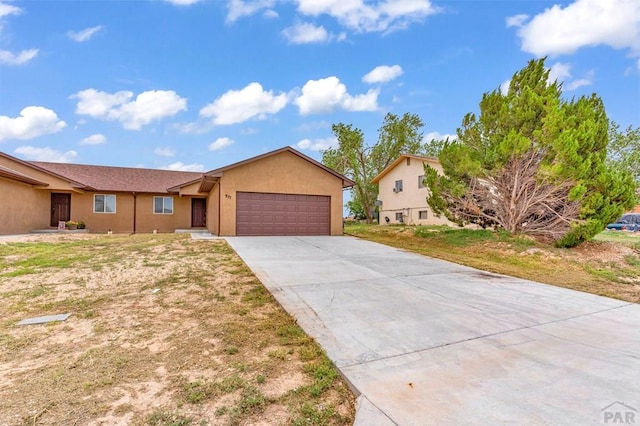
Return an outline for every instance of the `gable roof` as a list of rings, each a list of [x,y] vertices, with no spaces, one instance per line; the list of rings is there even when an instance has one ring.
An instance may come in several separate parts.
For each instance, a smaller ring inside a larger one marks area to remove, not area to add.
[[[82,184],[84,189],[98,191],[157,193],[169,193],[169,189],[184,182],[201,178],[203,173],[152,169],[132,168],[59,163],[39,162],[29,162],[32,164],[43,169],[66,177]]]
[[[200,192],[208,192],[223,174],[226,171],[241,166],[275,155],[285,152],[291,153],[331,174],[341,180],[343,188],[348,188],[354,186],[355,182],[317,161],[288,146],[263,154],[213,170],[207,172],[199,179],[195,179],[174,187],[170,190],[177,190],[182,187],[201,181]]]
[[[12,156],[3,152],[0,152],[0,156],[8,159],[13,162],[20,164],[34,170],[50,175],[67,182],[73,187],[82,188],[84,185],[67,177],[58,174],[40,167],[32,162],[25,161]],[[11,177],[8,175],[13,174],[11,178],[16,180],[27,179],[27,180],[21,180],[26,183],[48,186],[49,184],[40,181],[20,172],[11,169],[7,167],[3,167],[5,170],[5,177]],[[27,181],[29,180],[34,181],[32,182]]]
[[[220,176],[224,171],[231,169],[257,161],[264,158],[279,154],[284,152],[288,152],[295,155],[333,175],[343,181],[343,188],[350,187],[356,183],[341,174],[333,170],[319,162],[305,155],[289,146],[287,146],[282,148],[263,154],[217,169],[205,173],[205,176],[209,176],[216,177],[216,175]]]
[[[48,184],[44,182],[34,179],[20,172],[16,171],[4,166],[0,165],[0,176],[21,182],[33,185],[48,186]]]
[[[428,157],[409,154],[402,154],[394,161],[375,177],[372,179],[371,183],[377,183],[387,174],[392,170],[406,158],[410,158],[425,162],[438,163],[439,165],[439,160],[434,157]]]

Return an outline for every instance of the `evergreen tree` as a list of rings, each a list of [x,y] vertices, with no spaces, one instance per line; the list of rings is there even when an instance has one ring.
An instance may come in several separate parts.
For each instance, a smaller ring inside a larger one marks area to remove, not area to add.
[[[627,172],[610,167],[606,162],[609,122],[601,99],[594,95],[568,101],[562,99],[561,83],[549,81],[549,72],[544,65],[544,59],[530,61],[528,65],[512,77],[507,95],[497,89],[482,96],[479,117],[471,113],[464,117],[457,140],[446,143],[439,156],[445,176],[438,176],[433,169],[426,170],[426,180],[431,192],[428,202],[433,210],[460,224],[474,223],[486,227],[498,227],[513,232],[549,238],[561,246],[574,246],[593,237],[633,204],[635,184]]]

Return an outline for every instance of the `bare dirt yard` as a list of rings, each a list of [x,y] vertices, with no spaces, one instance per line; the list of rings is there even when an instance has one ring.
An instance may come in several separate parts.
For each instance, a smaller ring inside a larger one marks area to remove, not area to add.
[[[169,235],[97,236],[91,235],[0,237],[0,425],[290,425],[351,425],[354,417],[354,396],[319,346],[284,312],[245,265],[223,240],[192,240],[189,236]],[[22,319],[71,312],[67,321],[38,325],[17,326]]]

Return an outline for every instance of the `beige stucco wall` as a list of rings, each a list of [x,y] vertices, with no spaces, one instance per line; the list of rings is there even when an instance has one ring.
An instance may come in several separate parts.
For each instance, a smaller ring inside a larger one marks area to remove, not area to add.
[[[72,194],[71,205],[71,219],[75,221],[82,220],[86,223],[87,229],[93,233],[105,233],[109,230],[115,233],[131,233],[134,229],[134,196],[130,193],[117,193],[101,192],[100,194],[116,195],[116,213],[93,213],[93,197],[95,193]],[[136,220],[135,233],[150,233],[154,230],[161,232],[173,232],[177,229],[191,228],[191,197],[182,197],[175,195],[156,194],[159,196],[172,196],[174,205],[174,214],[153,214],[153,200],[154,194],[135,194],[136,209],[135,214]]]
[[[396,213],[402,213],[404,223],[408,225],[454,225],[443,216],[439,218],[435,216],[427,204],[426,199],[429,193],[428,188],[419,188],[419,176],[424,175],[424,163],[428,164],[442,174],[442,169],[439,163],[422,161],[411,157],[409,165],[405,159],[380,179],[378,199],[383,202],[380,208],[380,224],[386,224],[385,216],[390,218],[389,224],[401,223],[396,218]],[[397,180],[403,180],[403,190],[397,193],[393,192]],[[419,219],[419,211],[427,211],[427,219]]]
[[[36,229],[48,228],[50,219],[50,195],[49,191],[36,189],[30,185],[7,179],[0,177],[0,194],[2,194],[3,205],[0,211],[0,234],[9,234],[26,233]]]
[[[208,198],[207,205],[207,219],[206,217],[208,231],[215,235],[219,235],[219,200],[220,188],[219,184],[215,184],[210,193]]]
[[[342,235],[343,230],[342,217],[343,206],[342,195],[342,180],[294,154],[285,151],[277,154],[259,159],[223,172],[220,182],[220,235],[227,236],[233,236],[236,232],[235,220],[236,216],[236,192],[256,192],[322,195],[331,197],[331,235]],[[218,197],[210,195],[210,199]]]

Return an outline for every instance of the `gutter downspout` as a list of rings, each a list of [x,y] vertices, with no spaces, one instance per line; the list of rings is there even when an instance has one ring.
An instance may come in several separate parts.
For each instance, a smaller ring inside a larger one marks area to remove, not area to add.
[[[136,223],[137,219],[136,215],[137,203],[137,196],[135,192],[132,192],[133,198],[133,232],[131,233],[135,234],[136,232]]]

